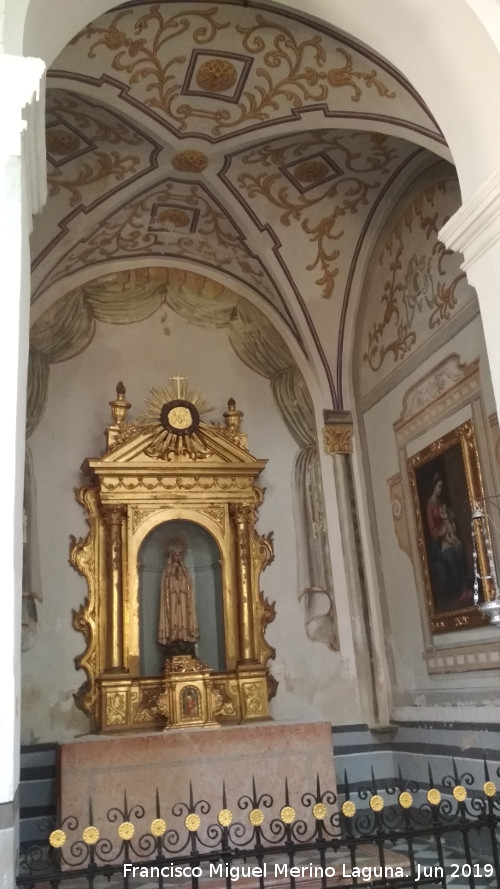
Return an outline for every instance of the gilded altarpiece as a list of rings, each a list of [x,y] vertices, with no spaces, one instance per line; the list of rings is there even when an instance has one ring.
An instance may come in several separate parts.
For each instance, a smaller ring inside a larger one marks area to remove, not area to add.
[[[267,463],[249,454],[246,435],[239,430],[242,414],[231,399],[222,424],[206,424],[199,419],[204,407],[196,394],[177,378],[177,392],[172,383],[159,392],[153,390],[148,412],[139,422],[126,422],[129,406],[122,383],[117,386],[117,398],[110,403],[114,422],[106,429],[107,451],[100,457],[85,460],[82,467],[91,484],[76,491],[77,499],[85,509],[90,530],[86,539],[72,540],[69,561],[87,579],[89,594],[79,611],[73,613],[73,627],[85,635],[86,650],[75,662],[88,676],[75,696],[77,706],[90,716],[92,731],[107,732],[255,721],[269,718],[269,698],[276,686],[267,666],[275,652],[264,639],[265,626],[274,618],[274,606],[268,603],[260,590],[260,575],[273,558],[272,535],[259,536],[254,525],[264,493],[255,482]],[[161,525],[168,531],[169,526],[199,527],[214,540],[220,557],[220,593],[222,601],[224,669],[214,670],[198,659],[197,651],[166,653],[159,675],[141,675],[140,553],[143,542]]]

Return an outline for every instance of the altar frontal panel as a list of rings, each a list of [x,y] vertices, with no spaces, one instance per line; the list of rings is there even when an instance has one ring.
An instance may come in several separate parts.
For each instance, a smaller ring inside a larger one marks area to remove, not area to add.
[[[158,789],[160,813],[167,825],[184,833],[185,806],[177,815],[171,811],[178,802],[189,805],[191,783],[194,801],[207,800],[210,812],[201,813],[200,836],[206,826],[215,822],[220,809],[230,809],[235,821],[247,822],[251,805],[244,811],[237,803],[245,795],[252,797],[254,778],[257,796],[269,795],[274,799],[271,807],[261,806],[266,822],[278,816],[285,803],[285,781],[289,783],[289,805],[294,808],[297,818],[303,817],[310,808],[303,805],[302,798],[307,791],[314,795],[318,774],[323,790],[336,790],[331,728],[330,723],[280,724],[267,723],[215,728],[172,730],[164,733],[89,737],[61,745],[60,769],[61,775],[60,805],[63,818],[73,814],[78,819],[80,832],[89,822],[89,803],[91,799],[93,822],[114,843],[119,843],[117,829],[120,822],[110,823],[107,816],[112,806],[123,811],[125,791],[130,821],[135,823],[137,835],[148,831],[152,820],[158,817],[156,794]],[[144,817],[138,820],[133,817],[136,806],[144,807]],[[223,787],[225,783],[226,799],[223,805]]]

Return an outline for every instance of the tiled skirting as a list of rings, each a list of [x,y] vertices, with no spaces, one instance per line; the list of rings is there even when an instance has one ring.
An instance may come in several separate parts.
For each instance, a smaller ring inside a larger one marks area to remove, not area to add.
[[[492,780],[496,777],[496,771],[500,766],[500,726],[489,724],[472,725],[465,723],[412,722],[393,724],[393,731],[375,732],[370,730],[367,725],[339,726],[332,728],[336,770],[339,792],[344,793],[344,771],[351,787],[356,787],[366,783],[371,779],[371,769],[380,782],[397,777],[399,768],[404,777],[424,783],[429,782],[429,765],[435,782],[440,783],[443,777],[452,773],[452,761],[455,757],[459,773],[470,772],[474,778],[474,784],[481,786],[484,780],[484,758],[490,764]]]
[[[57,786],[57,744],[41,744],[22,747],[21,752],[20,816],[20,843],[34,842],[47,836],[46,821],[56,814]]]

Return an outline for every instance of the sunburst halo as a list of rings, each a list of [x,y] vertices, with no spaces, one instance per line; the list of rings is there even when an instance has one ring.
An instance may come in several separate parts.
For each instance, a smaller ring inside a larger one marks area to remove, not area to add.
[[[164,404],[177,399],[187,401],[194,405],[201,416],[214,410],[213,406],[209,404],[201,394],[195,390],[189,387],[187,378],[178,376],[169,379],[168,384],[159,389],[152,388],[149,396],[145,399],[146,405],[146,409],[140,418],[140,422],[149,425],[161,426],[160,416]]]
[[[164,418],[165,406],[171,403],[178,404],[182,402],[193,405],[198,415],[202,415],[214,410],[200,393],[189,387],[187,378],[178,375],[169,379],[168,384],[160,388],[152,388],[149,395],[146,399],[146,409],[137,422],[149,429],[154,435],[147,452],[153,456],[165,459],[170,459],[175,455],[180,458],[198,459],[208,456],[207,448],[194,429],[187,434],[178,434],[172,429],[166,428]]]

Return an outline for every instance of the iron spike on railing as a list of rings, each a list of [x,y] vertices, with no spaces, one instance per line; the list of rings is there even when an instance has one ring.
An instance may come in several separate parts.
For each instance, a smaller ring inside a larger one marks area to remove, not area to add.
[[[347,773],[348,772],[344,771],[344,786],[345,790],[344,792],[345,800],[349,800],[350,799],[349,790],[349,784],[348,780]]]
[[[287,777],[285,777],[285,805],[289,807],[289,796],[288,781]]]
[[[487,762],[486,757],[487,756],[484,756],[484,770],[485,782],[491,781],[490,780],[489,770]]]
[[[323,873],[321,887],[328,885],[326,869],[332,870],[329,858],[344,846],[346,865],[352,872],[365,864],[366,844],[375,843],[379,851],[375,864],[383,869],[387,865],[394,869],[384,852],[396,842],[406,843],[411,867],[391,885],[400,889],[413,889],[418,861],[413,847],[417,840],[435,843],[434,854],[441,871],[445,874],[449,851],[456,855],[456,837],[461,838],[461,855],[466,869],[472,866],[470,886],[485,885],[481,880],[496,877],[495,885],[500,885],[500,867],[496,837],[500,824],[496,786],[482,786],[489,803],[487,818],[483,807],[467,807],[461,789],[455,797],[463,805],[456,811],[440,805],[441,793],[437,789],[430,764],[428,764],[429,786],[435,792],[428,799],[432,814],[425,803],[420,808],[421,816],[410,823],[387,820],[380,814],[376,821],[366,817],[362,809],[357,817],[355,802],[368,796],[366,782],[358,793],[351,787],[344,771],[346,811],[341,806],[340,833],[323,832],[322,822],[312,808],[308,817],[316,819],[316,833],[298,831],[291,827],[294,813],[284,812],[282,821],[287,827],[269,838],[260,828],[264,818],[262,811],[255,811],[254,832],[234,831],[234,844],[227,830],[214,833],[215,824],[204,824],[200,837],[192,826],[198,822],[193,788],[190,783],[189,843],[172,828],[169,838],[159,823],[153,832],[158,846],[151,845],[149,830],[132,841],[134,834],[129,825],[124,825],[122,846],[114,839],[103,837],[105,843],[97,843],[99,825],[88,824],[97,829],[85,836],[86,848],[65,835],[76,832],[79,826],[76,816],[68,815],[60,829],[54,831],[49,842],[53,853],[41,858],[39,843],[21,852],[18,886],[28,889],[65,885],[67,880],[82,879],[89,888],[101,877],[113,880],[113,885],[130,886],[134,867],[175,869],[179,865],[191,869],[191,889],[198,889],[198,877],[218,868],[219,883],[235,887],[237,878],[224,873],[227,864],[247,868],[247,858],[254,858],[258,864],[251,876],[261,880],[252,884],[263,889],[266,863],[271,872],[277,855],[286,855],[289,869],[295,865],[295,856],[304,853],[312,863],[314,855]],[[473,859],[473,848],[479,831],[487,831],[491,840],[490,862]],[[395,768],[391,789],[397,780],[412,791],[418,785],[407,778],[405,784],[400,768]],[[448,792],[455,780],[448,774],[437,784]],[[221,785],[224,808],[231,799],[231,785],[228,792],[225,781]],[[285,785],[286,803],[294,799],[294,788],[287,779]],[[124,820],[130,816],[126,791],[120,789],[124,802]],[[259,807],[255,781],[252,777],[254,809]],[[175,804],[179,817],[186,812],[186,802]],[[88,797],[89,821],[94,822],[92,798]],[[108,821],[116,820],[118,806],[108,812]],[[483,765],[485,778],[489,780],[490,770],[484,756]],[[272,802],[268,793],[263,794],[264,806],[270,807]],[[321,798],[320,781],[316,775],[316,790],[319,802]],[[156,787],[156,812],[160,816],[159,791]],[[205,837],[211,831],[216,843],[205,843]],[[453,770],[459,788],[458,768],[454,761]],[[472,782],[467,773],[461,776],[465,785]],[[227,811],[220,820],[230,822],[231,813]],[[440,878],[433,882],[446,885],[446,877]],[[251,799],[246,794],[243,798],[246,809]],[[167,885],[162,875],[157,886]],[[377,790],[372,768],[372,788]],[[132,805],[133,814],[143,807]],[[292,873],[288,887],[294,886]],[[355,875],[355,885],[362,886]],[[447,849],[448,838],[454,840]]]
[[[402,774],[400,765],[398,763],[398,769],[399,789],[402,791],[405,785]]]

